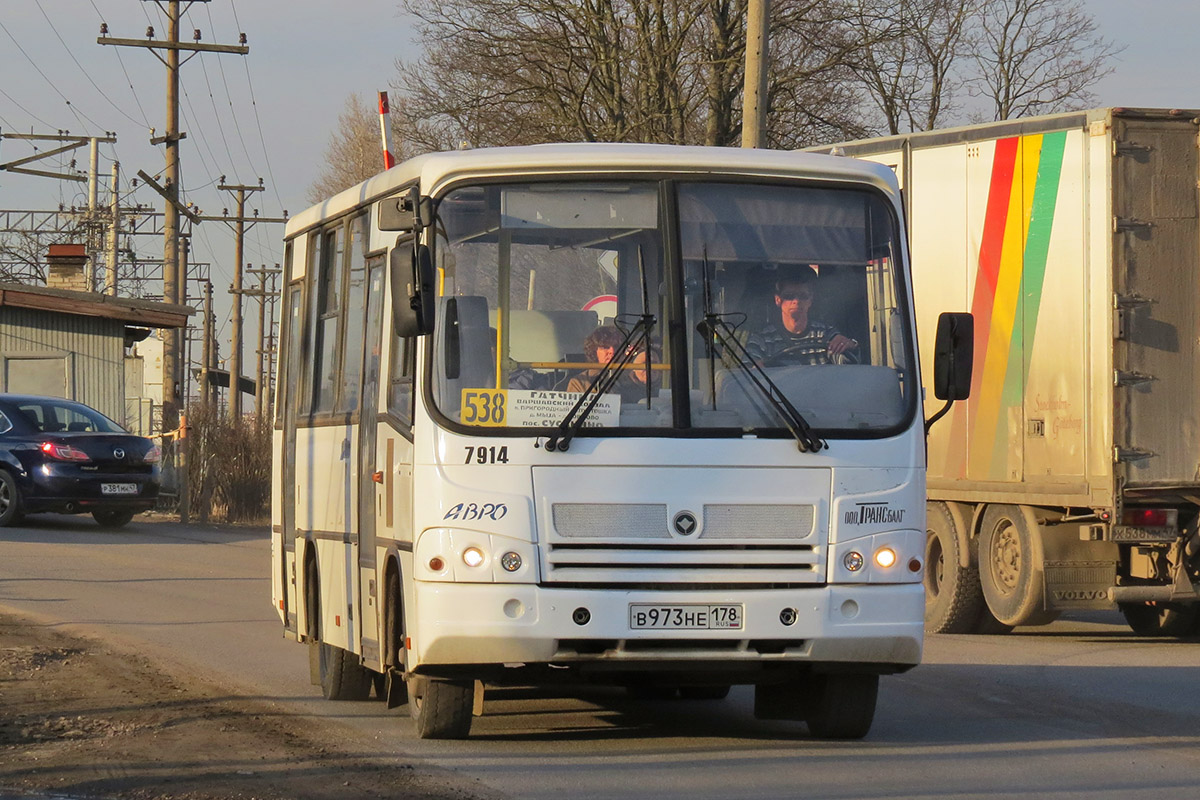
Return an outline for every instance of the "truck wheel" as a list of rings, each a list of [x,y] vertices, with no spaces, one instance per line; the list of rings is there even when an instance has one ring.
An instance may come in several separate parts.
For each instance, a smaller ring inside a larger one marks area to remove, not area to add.
[[[825,739],[861,739],[867,734],[872,724],[877,700],[879,676],[855,674],[818,674],[810,677],[810,694],[807,704],[806,722],[810,731],[814,737]]]
[[[925,630],[934,633],[972,633],[984,602],[977,567],[961,567],[961,544],[949,509],[941,502],[927,503],[927,536],[924,581],[926,602],[925,617]]]
[[[418,675],[408,679],[409,710],[415,723],[418,737],[422,739],[466,739],[471,728],[474,699],[474,681],[438,680]]]
[[[1192,635],[1200,619],[1200,606],[1171,603],[1122,603],[1117,606],[1133,631],[1140,636],[1153,636],[1182,637]]]
[[[1045,624],[1058,615],[1044,611],[1042,604],[1042,560],[1040,544],[1034,537],[1038,535],[1036,522],[1026,508],[1010,505],[990,505],[984,513],[979,543],[979,570],[981,586],[988,608],[999,623],[1010,626],[1029,624]]]
[[[1001,635],[1009,633],[1013,630],[1012,625],[1005,625],[997,620],[985,603],[983,603],[980,609],[979,615],[973,626],[972,633],[983,635]]]
[[[319,661],[320,683],[325,699],[343,701],[368,700],[372,684],[372,672],[359,663],[354,655],[338,647],[320,641],[319,646]]]

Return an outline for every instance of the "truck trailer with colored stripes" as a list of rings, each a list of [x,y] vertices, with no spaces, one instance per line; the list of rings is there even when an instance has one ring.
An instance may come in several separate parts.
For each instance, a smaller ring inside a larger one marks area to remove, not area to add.
[[[1200,534],[1200,226],[1198,202],[1200,110],[1101,109],[851,142],[820,149],[887,164],[898,174],[906,206],[923,371],[930,373],[937,313],[950,309],[974,314],[974,374],[970,398],[928,433],[926,628],[942,632],[994,632],[1052,621],[1065,610],[1119,608],[1135,632],[1148,635],[1200,635]]]

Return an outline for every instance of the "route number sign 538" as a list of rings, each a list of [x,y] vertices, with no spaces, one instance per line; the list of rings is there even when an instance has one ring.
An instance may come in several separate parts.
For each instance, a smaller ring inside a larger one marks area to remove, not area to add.
[[[489,427],[501,427],[508,424],[507,419],[508,400],[506,391],[497,389],[463,389],[461,402],[462,414],[461,421],[465,424]]]

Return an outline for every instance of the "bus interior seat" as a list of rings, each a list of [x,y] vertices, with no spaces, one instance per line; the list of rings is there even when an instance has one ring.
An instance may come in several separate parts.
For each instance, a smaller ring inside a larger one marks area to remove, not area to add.
[[[556,362],[564,360],[568,354],[580,352],[585,338],[598,327],[597,313],[593,311],[557,310],[512,310],[509,334],[509,357],[519,363]],[[489,314],[490,323],[494,326],[497,318],[496,310],[491,310]]]
[[[903,418],[905,402],[897,372],[890,367],[866,365],[824,365],[768,367],[769,376],[813,427],[857,428],[895,424]],[[741,372],[719,368],[716,377],[717,409],[738,411],[744,426],[782,427],[782,422],[760,393]]]

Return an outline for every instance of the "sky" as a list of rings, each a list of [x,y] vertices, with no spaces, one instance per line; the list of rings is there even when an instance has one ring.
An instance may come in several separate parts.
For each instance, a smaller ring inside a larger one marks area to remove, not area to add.
[[[412,20],[402,14],[396,0],[213,0],[190,4],[181,27],[181,38],[188,41],[196,28],[205,43],[236,44],[240,31],[248,35],[249,55],[199,54],[181,68],[182,168],[185,199],[209,215],[234,206],[234,197],[215,188],[223,175],[228,183],[256,184],[261,176],[266,190],[251,194],[249,206],[268,218],[299,213],[308,205],[304,194],[321,168],[327,143],[348,95],[356,91],[369,102],[396,77],[395,58],[416,58]],[[165,68],[148,49],[97,45],[100,23],[106,21],[111,38],[142,39],[149,24],[159,39],[166,37],[165,19],[157,3],[144,0],[0,0],[0,132],[100,135],[114,130],[118,143],[101,146],[100,172],[106,182],[114,156],[120,160],[124,188],[139,169],[156,176],[164,167],[161,150],[148,144],[151,127],[160,135],[165,126]],[[1151,0],[1132,6],[1125,0],[1084,0],[1102,35],[1125,48],[1113,63],[1115,70],[1094,89],[1098,105],[1200,108],[1200,87],[1194,53],[1194,31],[1200,30],[1200,4],[1192,0]],[[224,223],[205,222],[195,228],[193,261],[210,263],[223,354],[228,354],[229,302],[226,292],[233,280],[233,233]],[[0,210],[45,210],[87,203],[84,184],[0,172]],[[247,235],[245,260],[259,267],[281,262],[283,225],[259,223]],[[33,154],[28,142],[0,140],[0,163]],[[161,258],[161,241],[140,236],[139,250],[148,257]],[[142,188],[130,200],[159,207],[157,194]],[[246,303],[247,335],[255,335],[257,305]],[[76,151],[77,169],[87,169],[87,149]]]

